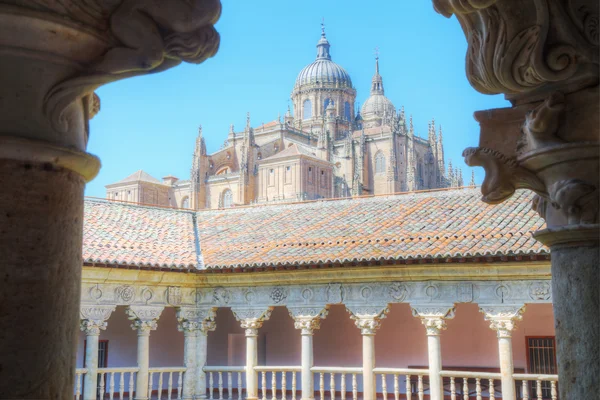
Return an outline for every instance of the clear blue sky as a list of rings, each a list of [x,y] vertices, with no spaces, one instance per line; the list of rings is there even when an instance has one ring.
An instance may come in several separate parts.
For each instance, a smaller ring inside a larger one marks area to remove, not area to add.
[[[427,123],[433,116],[443,128],[446,159],[463,168],[465,182],[469,181],[471,172],[461,159],[462,149],[478,144],[478,125],[472,118],[473,112],[480,109],[504,107],[509,104],[500,96],[485,96],[472,89],[465,78],[464,63],[466,40],[456,20],[448,20],[435,12],[429,0],[401,1],[359,1],[223,0],[223,13],[216,27],[221,36],[221,46],[216,56],[200,65],[181,65],[167,72],[120,81],[100,88],[101,111],[91,122],[91,134],[88,151],[100,157],[103,165],[99,175],[87,186],[86,196],[105,197],[104,185],[115,182],[141,168],[157,178],[171,174],[188,180],[195,139],[199,123],[203,126],[209,152],[216,151],[225,139],[231,122],[240,130],[245,124],[246,112],[250,112],[253,126],[273,120],[284,113],[298,72],[315,58],[321,18],[325,18],[326,32],[331,45],[332,59],[348,71],[357,90],[357,101],[362,103],[368,97],[371,77],[374,71],[374,47],[379,46],[381,71],[387,95],[398,109],[404,104],[407,114],[412,114],[418,135],[427,136]],[[478,168],[475,175],[478,183],[483,179],[483,170]]]

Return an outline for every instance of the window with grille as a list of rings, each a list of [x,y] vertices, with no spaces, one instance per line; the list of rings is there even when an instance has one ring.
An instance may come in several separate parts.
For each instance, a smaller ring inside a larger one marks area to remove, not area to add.
[[[375,157],[375,173],[377,174],[381,174],[385,173],[385,157],[381,151],[378,151]]]
[[[527,337],[527,352],[528,370],[530,374],[556,374],[557,370],[555,344],[555,337]],[[541,398],[546,399],[551,399],[551,383],[546,381],[547,382],[542,382],[542,394]],[[538,398],[537,388],[535,382],[530,382],[530,393],[532,394],[532,398]]]

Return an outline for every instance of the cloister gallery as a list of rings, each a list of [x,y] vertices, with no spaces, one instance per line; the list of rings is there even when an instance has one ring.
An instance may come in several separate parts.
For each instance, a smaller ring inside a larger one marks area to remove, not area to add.
[[[217,54],[220,38],[214,26],[221,14],[220,0],[136,1],[0,0],[0,209],[0,399],[96,399],[98,395],[146,400],[149,396],[182,397],[300,398],[329,397],[460,398],[533,398],[588,399],[600,394],[599,241],[599,4],[591,0],[432,0],[436,13],[456,19],[467,37],[466,76],[473,88],[484,94],[504,94],[511,107],[474,112],[481,128],[479,146],[464,151],[465,163],[486,169],[482,188],[222,210],[197,211],[164,209],[83,199],[84,186],[97,175],[101,160],[87,152],[90,119],[100,111],[100,100],[94,91],[108,82],[166,70],[184,62],[199,64]],[[555,348],[558,374],[532,374],[534,368],[551,367]],[[123,316],[133,321],[131,333]]]

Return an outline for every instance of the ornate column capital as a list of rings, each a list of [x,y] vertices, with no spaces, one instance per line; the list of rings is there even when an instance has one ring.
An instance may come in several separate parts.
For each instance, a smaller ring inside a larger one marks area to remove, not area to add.
[[[161,306],[130,306],[126,308],[126,313],[129,319],[133,321],[131,328],[138,331],[138,335],[149,335],[151,330],[157,330],[157,322],[164,308]]]
[[[381,326],[381,320],[385,318],[389,311],[388,306],[378,305],[380,306],[347,306],[346,309],[350,314],[350,318],[355,321],[355,325],[360,329],[362,335],[375,335],[376,330]]]
[[[80,308],[80,329],[87,335],[99,335],[101,330],[105,330],[107,325],[107,321],[113,311],[115,310],[116,306],[112,305],[82,305]]]
[[[207,335],[208,331],[214,331],[216,328],[216,324],[214,320],[216,313],[216,309],[214,308],[178,307],[177,312],[178,330],[182,332],[186,335]]]
[[[499,338],[509,338],[512,336],[512,332],[516,327],[516,322],[522,320],[522,316],[525,310],[525,305],[487,305],[480,307],[480,310],[484,315],[486,321],[490,321],[490,328],[496,331]]]
[[[321,319],[325,319],[328,314],[328,308],[324,307],[323,308],[317,307],[288,307],[289,314],[294,320],[294,325],[295,329],[300,329],[302,335],[312,335],[315,329],[319,329]]]
[[[269,319],[273,310],[273,307],[244,308],[240,307],[231,308],[237,321],[239,321],[241,326],[245,331],[245,336],[258,336],[258,331],[262,326],[264,321]]]
[[[426,327],[427,336],[436,336],[441,334],[441,332],[447,328],[445,320],[454,318],[455,314],[455,308],[453,304],[447,305],[411,305],[412,315],[419,318],[424,326]]]

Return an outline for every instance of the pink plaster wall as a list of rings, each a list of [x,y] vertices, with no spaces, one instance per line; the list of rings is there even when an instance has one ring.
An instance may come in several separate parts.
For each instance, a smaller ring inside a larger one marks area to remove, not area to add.
[[[456,308],[456,317],[448,322],[448,328],[441,336],[443,366],[498,367],[497,339],[475,304],[459,304]],[[390,306],[390,312],[376,335],[376,365],[380,367],[427,366],[427,341],[424,328],[418,319],[412,316],[408,304],[395,304]],[[342,305],[331,306],[329,314],[314,337],[314,360],[316,366],[337,366],[358,367],[362,365],[362,341],[359,329],[355,325]],[[300,331],[294,329],[293,321],[284,307],[276,307],[270,319],[264,323],[259,340],[259,360],[264,359],[265,365],[300,365]],[[177,330],[174,308],[166,308],[160,318],[157,330],[150,335],[150,367],[181,366],[183,362],[183,334]],[[123,307],[118,307],[109,320],[107,331],[102,331],[100,339],[109,339],[108,367],[136,366],[137,334],[131,328]],[[513,344],[515,367],[526,368],[525,336],[554,336],[552,308],[551,304],[530,304],[513,335]],[[208,334],[208,365],[228,365],[229,334],[243,335],[243,331],[229,309],[218,309],[216,320],[217,330]],[[84,334],[80,333],[78,347],[77,366],[82,367]],[[234,359],[244,360],[243,347],[234,355]]]

